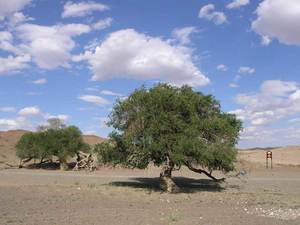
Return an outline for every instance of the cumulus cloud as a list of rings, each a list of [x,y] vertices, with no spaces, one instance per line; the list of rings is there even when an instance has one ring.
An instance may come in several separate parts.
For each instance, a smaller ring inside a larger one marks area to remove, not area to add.
[[[94,51],[86,51],[84,54],[73,57],[74,62],[75,61],[87,60],[93,73],[92,80],[106,80],[116,78],[123,78],[141,80],[157,79],[169,82],[175,85],[181,85],[186,84],[192,86],[203,86],[208,84],[209,80],[196,66],[193,62],[193,57],[192,50],[181,45],[173,45],[163,39],[146,35],[142,33],[139,33],[133,29],[126,29],[111,33],[100,45],[96,47]]]
[[[284,118],[300,113],[300,90],[299,85],[295,82],[290,82],[278,80],[267,80],[262,83],[259,93],[243,94],[239,94],[236,98],[237,103],[244,107],[234,111],[231,111],[239,117],[244,119],[244,121],[248,122],[253,126],[259,126],[269,124]]]
[[[79,99],[86,102],[93,103],[93,104],[101,106],[110,104],[110,102],[104,98],[100,96],[90,95],[83,95],[78,97]]]
[[[40,85],[45,84],[47,83],[47,79],[43,78],[42,79],[38,79],[31,82],[34,84]]]
[[[252,29],[262,37],[262,43],[266,45],[270,43],[271,39],[278,39],[282,43],[289,45],[300,45],[300,22],[299,24],[300,16],[300,7],[299,0],[263,0],[259,5],[256,11],[257,18],[252,22]]]
[[[26,107],[20,110],[18,113],[19,116],[27,117],[28,116],[34,116],[41,115],[41,111],[39,107],[35,106],[29,106],[31,107]]]
[[[30,4],[32,0],[11,0],[5,1],[7,0],[1,0],[0,3],[0,21],[4,19],[5,19],[5,17],[9,16],[23,9],[26,5]]]
[[[21,12],[15,12],[15,13],[8,17],[9,23],[8,25],[11,27],[13,27],[20,24],[25,22],[28,21],[34,20],[34,18],[30,17],[29,17],[25,15]]]
[[[17,50],[17,48],[13,46],[12,42],[13,40],[13,36],[10,32],[6,31],[0,31],[0,50],[6,51],[9,52],[16,52]]]
[[[3,75],[7,75],[13,72],[17,72],[27,67],[28,67],[28,63],[30,62],[31,57],[27,54],[28,55],[15,56],[17,57],[11,56],[11,55],[6,58],[0,57],[0,76]]]
[[[67,66],[68,61],[71,57],[70,51],[75,47],[75,43],[72,38],[81,34],[90,32],[91,28],[87,25],[83,24],[71,24],[51,26],[44,26],[32,24],[22,24],[16,28],[17,33],[19,38],[24,42],[22,46],[23,50],[28,53],[32,56],[33,60],[40,68],[47,69],[53,69],[59,66]]]
[[[215,11],[215,6],[213,4],[209,4],[204,6],[200,9],[198,16],[199,18],[203,18],[213,22],[217,25],[219,25],[227,22],[227,20],[226,16],[223,12]]]
[[[197,27],[190,26],[189,27],[177,28],[173,30],[172,35],[172,36],[182,44],[185,45],[185,44],[189,44],[191,41],[191,34],[198,32],[199,31],[195,28]]]
[[[113,19],[109,17],[108,18],[102,19],[93,24],[93,29],[98,30],[100,30],[110,27],[113,21]]]
[[[101,12],[102,11],[108,10],[109,8],[108,6],[100,3],[92,2],[94,1],[85,2],[81,2],[75,3],[71,1],[68,1],[64,6],[64,10],[62,14],[63,19],[64,18],[71,17],[82,17],[87,16],[92,14],[92,12],[97,11]]]
[[[217,67],[217,70],[223,71],[227,71],[228,69],[228,67],[227,66],[223,64],[219,64]]]
[[[250,2],[250,0],[234,0],[226,6],[226,8],[231,9],[236,9],[241,7],[244,6],[248,5]]]

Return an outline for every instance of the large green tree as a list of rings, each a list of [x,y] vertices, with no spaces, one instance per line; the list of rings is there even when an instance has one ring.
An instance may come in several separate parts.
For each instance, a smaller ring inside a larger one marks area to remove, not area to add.
[[[203,173],[215,180],[218,181],[212,174],[212,170],[221,170],[226,172],[234,169],[234,162],[236,158],[236,153],[235,144],[237,143],[239,133],[242,127],[240,121],[234,115],[222,112],[218,101],[212,96],[193,91],[193,89],[187,86],[179,88],[164,84],[160,84],[150,89],[143,87],[135,91],[125,100],[120,100],[116,103],[110,116],[110,120],[108,124],[115,129],[110,135],[110,139],[108,143],[104,143],[97,145],[95,150],[100,154],[100,160],[104,163],[122,164],[128,167],[135,168],[145,168],[151,163],[161,167],[160,179],[162,188],[167,191],[172,192],[178,188],[172,179],[172,170],[185,166],[194,172]]]

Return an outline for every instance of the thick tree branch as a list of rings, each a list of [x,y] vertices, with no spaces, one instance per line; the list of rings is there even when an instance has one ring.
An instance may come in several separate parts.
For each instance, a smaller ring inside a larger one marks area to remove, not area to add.
[[[189,168],[187,169],[189,169],[194,172],[202,174],[200,173],[203,173],[204,174],[213,180],[217,182],[221,182],[225,181],[225,178],[221,178],[219,179],[211,175],[212,174],[202,169],[195,168],[191,165],[192,164],[188,162],[184,164]]]

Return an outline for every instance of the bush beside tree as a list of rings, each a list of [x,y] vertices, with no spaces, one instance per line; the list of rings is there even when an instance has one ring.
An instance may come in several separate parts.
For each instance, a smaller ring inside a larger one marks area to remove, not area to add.
[[[39,159],[41,164],[46,159],[50,159],[54,156],[57,157],[60,163],[60,168],[65,171],[68,168],[67,163],[67,159],[70,157],[74,157],[79,151],[86,152],[90,151],[89,145],[84,142],[81,131],[77,127],[73,126],[62,126],[55,123],[54,128],[49,122],[50,126],[45,126],[37,132],[31,132],[24,134],[16,145],[16,155],[22,160],[28,161],[32,159]]]

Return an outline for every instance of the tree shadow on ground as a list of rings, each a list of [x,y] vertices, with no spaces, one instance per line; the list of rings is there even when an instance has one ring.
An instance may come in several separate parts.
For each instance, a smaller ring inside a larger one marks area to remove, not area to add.
[[[212,180],[208,179],[198,179],[182,177],[174,177],[173,179],[180,189],[180,193],[191,193],[204,191],[215,192],[219,192],[225,189],[221,184]],[[160,189],[159,182],[159,178],[144,178],[140,177],[142,178],[131,178],[130,181],[118,181],[112,182],[109,184],[113,186],[124,187],[129,187],[139,189],[145,189],[153,191],[161,192],[162,190]]]
[[[60,168],[60,163],[58,162],[44,162],[46,163],[38,164],[40,163],[35,163],[29,164],[25,166],[23,166],[23,168],[32,169],[37,169],[54,170],[59,170]],[[68,163],[68,170],[72,170],[75,166],[76,163],[74,162],[70,162],[72,163]]]

